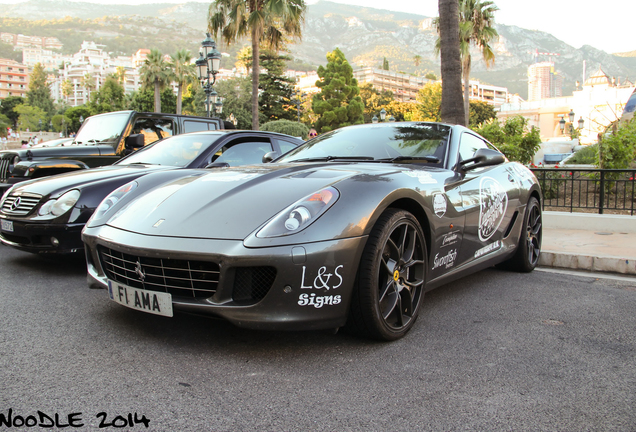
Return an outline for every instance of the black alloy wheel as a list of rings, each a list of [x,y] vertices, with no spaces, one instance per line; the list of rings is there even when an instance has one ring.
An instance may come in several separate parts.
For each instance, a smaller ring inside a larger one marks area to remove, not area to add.
[[[427,264],[426,244],[423,232],[417,219],[409,212],[390,208],[379,218],[370,235],[362,256],[352,303],[348,326],[365,335],[380,340],[392,340],[399,339],[407,333],[416,321],[424,293],[424,286]]]

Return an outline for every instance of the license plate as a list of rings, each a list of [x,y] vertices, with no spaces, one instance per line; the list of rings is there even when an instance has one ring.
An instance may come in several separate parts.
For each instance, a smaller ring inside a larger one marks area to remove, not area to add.
[[[13,225],[13,221],[2,219],[0,221],[0,228],[4,231],[14,232]]]
[[[141,311],[163,316],[172,317],[173,313],[171,294],[167,293],[144,290],[132,287],[113,281],[108,280],[108,287],[109,297],[114,301],[124,306]]]

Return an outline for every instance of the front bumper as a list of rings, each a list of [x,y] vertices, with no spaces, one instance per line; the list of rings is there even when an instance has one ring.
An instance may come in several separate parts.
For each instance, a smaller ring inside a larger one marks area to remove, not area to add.
[[[0,242],[8,246],[31,253],[51,253],[64,254],[73,253],[82,250],[84,246],[81,240],[81,232],[85,223],[71,224],[53,224],[24,222],[17,220],[6,219],[13,223],[13,231],[0,230]]]
[[[132,233],[106,226],[96,228],[86,228],[83,234],[88,268],[88,282],[91,287],[107,288],[106,266],[102,252],[104,248],[124,254],[130,260],[140,262],[147,259],[175,262],[195,262],[209,261],[218,264],[218,284],[214,293],[206,298],[172,294],[173,309],[192,313],[212,315],[223,318],[240,327],[273,330],[307,330],[335,328],[345,324],[360,258],[367,238],[360,237],[298,245],[291,245],[263,248],[246,248],[240,240],[213,240],[148,236]],[[236,294],[240,270],[248,268],[260,268],[264,266],[275,268],[275,275],[265,294],[253,302],[238,301]],[[170,292],[163,288],[156,291]],[[130,275],[135,278],[133,270]]]

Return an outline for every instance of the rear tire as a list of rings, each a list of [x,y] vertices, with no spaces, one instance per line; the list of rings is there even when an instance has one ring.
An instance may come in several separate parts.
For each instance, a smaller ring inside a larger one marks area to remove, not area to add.
[[[524,217],[522,231],[520,235],[518,246],[515,254],[511,259],[504,263],[504,267],[511,270],[521,272],[532,272],[537,265],[539,260],[542,240],[542,213],[540,205],[538,201],[535,197],[531,197],[528,202]]]
[[[411,329],[417,318],[424,293],[424,284],[427,268],[427,254],[424,234],[417,219],[409,212],[390,208],[382,214],[371,232],[363,252],[354,288],[347,328],[355,333],[383,341],[395,340],[401,338]]]

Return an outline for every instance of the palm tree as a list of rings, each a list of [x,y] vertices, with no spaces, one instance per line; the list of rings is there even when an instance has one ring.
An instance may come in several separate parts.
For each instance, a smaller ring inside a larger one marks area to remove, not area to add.
[[[92,91],[97,88],[96,87],[95,80],[92,74],[88,73],[87,73],[82,77],[81,81],[82,85],[86,92],[85,102],[89,102]]]
[[[141,78],[143,85],[147,87],[152,86],[154,87],[154,100],[155,112],[161,113],[161,105],[160,92],[170,79],[170,71],[167,63],[166,63],[162,54],[158,49],[151,49],[151,51],[146,59],[140,69]]]
[[[116,69],[115,75],[117,79],[118,82],[123,86],[125,86],[126,72],[126,70],[124,66],[118,66]]]
[[[304,0],[215,0],[209,7],[209,32],[216,34],[220,33],[226,43],[233,43],[245,36],[249,35],[251,39],[252,51],[252,129],[259,130],[258,93],[258,89],[260,69],[259,65],[260,43],[264,43],[270,49],[277,50],[282,43],[285,35],[296,39],[301,37],[306,7]]]
[[[439,41],[439,46],[441,62],[442,93],[441,108],[441,121],[456,124],[466,125],[464,106],[462,102],[461,65],[461,61],[459,37],[459,4],[457,0],[438,0],[439,17],[438,21]]]
[[[415,55],[413,58],[416,68],[417,66],[418,68],[421,63],[422,57],[419,55]]]
[[[191,61],[192,57],[191,53],[185,49],[181,49],[171,56],[171,61],[170,66],[172,70],[172,80],[177,83],[177,103],[176,114],[182,114],[182,106],[183,88],[192,83],[196,83],[198,81],[196,73],[195,66]]]
[[[494,27],[494,12],[500,9],[491,1],[471,0],[459,0],[459,22],[460,46],[462,65],[462,76],[464,84],[464,104],[466,123],[468,126],[469,118],[469,105],[470,89],[469,82],[471,66],[471,57],[470,50],[472,44],[481,50],[482,55],[487,67],[494,65],[495,56],[489,42],[498,38],[498,34]]]

